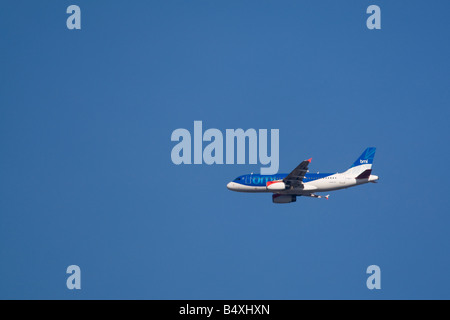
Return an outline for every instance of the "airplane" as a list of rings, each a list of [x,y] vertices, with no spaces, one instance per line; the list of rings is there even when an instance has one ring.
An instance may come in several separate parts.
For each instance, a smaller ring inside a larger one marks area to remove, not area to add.
[[[303,196],[328,199],[329,195],[323,196],[316,193],[339,190],[364,184],[370,182],[374,183],[378,181],[379,177],[372,174],[372,165],[376,149],[376,148],[368,147],[349,169],[341,173],[309,173],[308,167],[311,162],[312,158],[302,161],[291,173],[287,174],[264,175],[254,174],[241,175],[226,185],[229,190],[240,192],[250,192],[257,193],[262,192],[269,193],[273,193],[272,198],[273,203],[290,203],[296,201],[297,196]]]

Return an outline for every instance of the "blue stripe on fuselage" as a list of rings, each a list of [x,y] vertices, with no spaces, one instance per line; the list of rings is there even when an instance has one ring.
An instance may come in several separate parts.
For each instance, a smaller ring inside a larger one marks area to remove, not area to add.
[[[280,180],[286,177],[288,174],[265,175],[255,174],[249,174],[247,175],[243,175],[236,178],[233,182],[248,186],[265,186],[268,181]],[[304,176],[303,182],[305,183],[310,182],[319,179],[321,179],[334,174],[335,173],[309,173]]]

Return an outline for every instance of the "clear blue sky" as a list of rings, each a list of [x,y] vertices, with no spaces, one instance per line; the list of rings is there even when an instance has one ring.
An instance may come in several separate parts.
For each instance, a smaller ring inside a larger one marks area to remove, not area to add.
[[[47,1],[3,1],[0,17],[0,298],[63,299],[350,299],[387,299],[450,298],[449,161],[450,44],[448,40],[450,3],[446,1],[206,1]],[[204,128],[280,129],[280,172],[289,172],[302,160],[312,157],[311,171],[332,172],[347,169],[366,147],[375,146],[374,174],[380,175],[380,183],[332,193],[329,201],[305,198],[288,205],[272,204],[270,195],[242,194],[228,191],[225,184],[239,175],[259,171],[260,165],[174,165],[170,159],[172,131],[180,127],[193,131],[193,120],[202,120]],[[66,266],[79,264],[82,274],[82,289],[74,292],[66,289]],[[366,8],[373,3],[381,7],[382,29],[371,31],[366,28]],[[73,3],[81,6],[82,30],[68,31],[66,8]],[[368,291],[366,269],[372,263],[381,267],[381,290]]]

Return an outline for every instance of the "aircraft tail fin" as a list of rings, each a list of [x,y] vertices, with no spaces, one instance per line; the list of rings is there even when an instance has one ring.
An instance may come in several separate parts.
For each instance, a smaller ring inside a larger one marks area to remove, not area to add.
[[[375,147],[368,147],[361,155],[345,173],[345,174],[350,175],[356,178],[357,179],[362,179],[367,178],[371,175],[371,170],[376,149]]]

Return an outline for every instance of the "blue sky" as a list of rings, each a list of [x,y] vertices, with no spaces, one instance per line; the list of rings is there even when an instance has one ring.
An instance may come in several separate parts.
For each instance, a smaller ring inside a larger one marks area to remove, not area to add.
[[[61,1],[4,1],[0,15],[0,298],[20,299],[449,299],[450,266],[448,141],[450,55],[448,1],[289,1]],[[367,146],[377,147],[373,170],[381,182],[332,193],[329,201],[301,198],[289,205],[272,204],[270,195],[240,194],[226,190],[226,183],[240,175],[259,171],[260,165],[174,165],[171,161],[171,132],[179,127],[193,131],[194,120],[202,120],[204,129],[280,129],[280,172],[289,172],[302,160],[312,157],[311,171],[337,172],[348,168]],[[66,289],[66,267],[73,264],[81,266],[82,290]],[[66,8],[73,3],[81,7],[82,30],[66,29]],[[368,30],[366,8],[373,3],[381,7],[382,30]],[[373,263],[381,268],[381,290],[366,289],[366,268]]]

